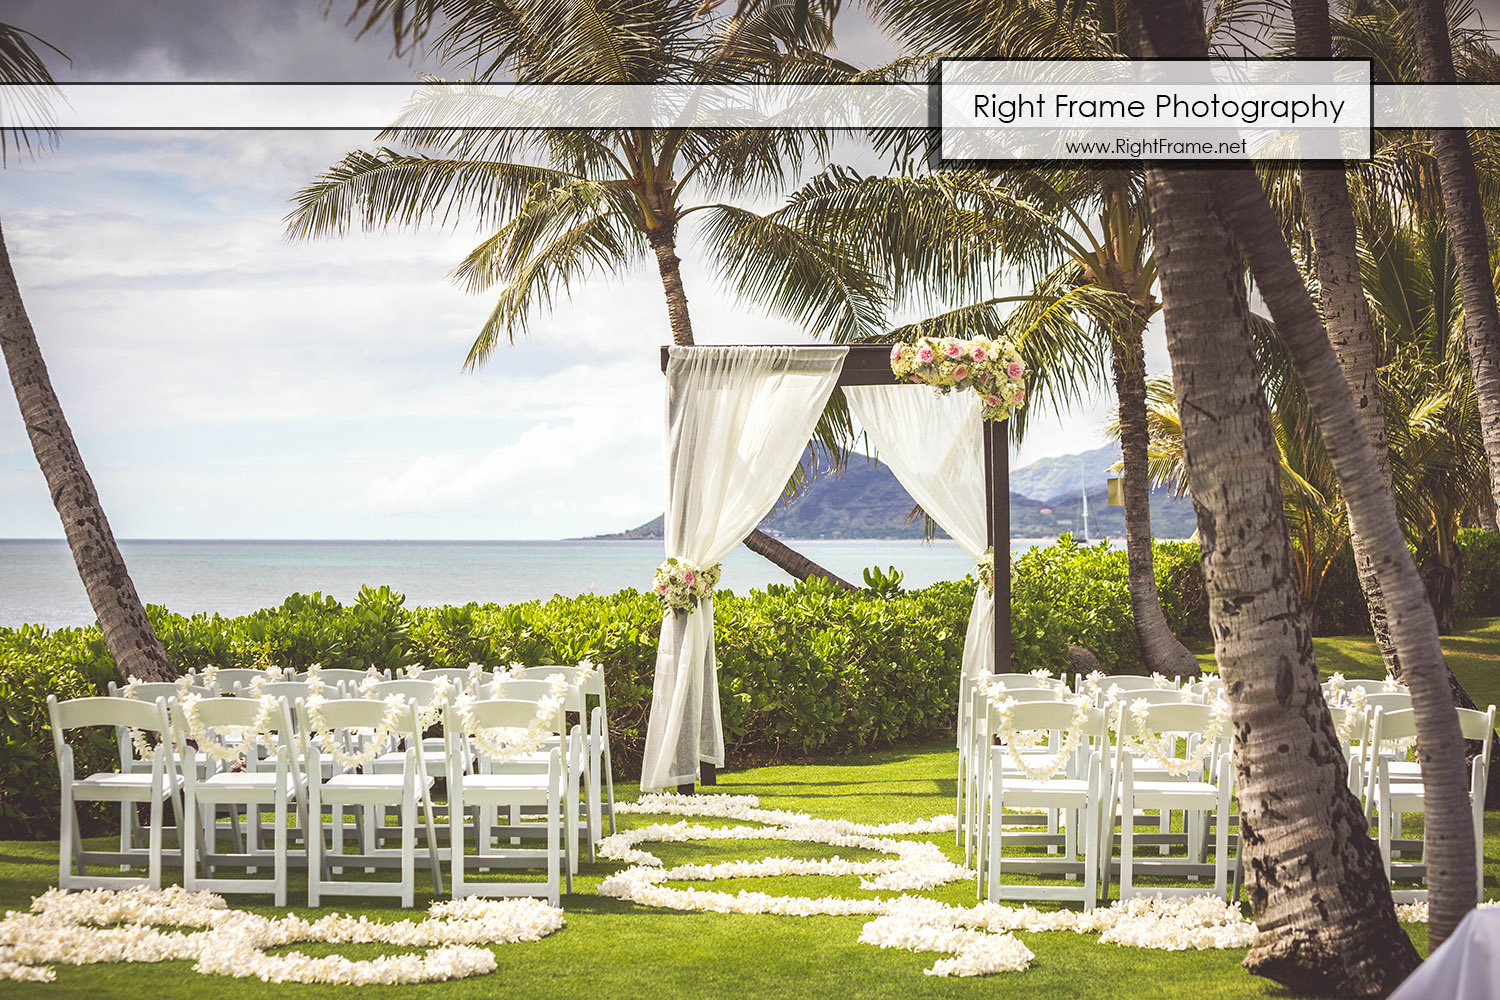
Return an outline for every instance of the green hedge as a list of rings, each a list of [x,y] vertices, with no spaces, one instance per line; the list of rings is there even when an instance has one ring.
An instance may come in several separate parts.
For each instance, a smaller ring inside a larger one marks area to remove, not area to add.
[[[971,579],[902,592],[897,578],[878,575],[875,587],[848,593],[825,585],[776,586],[742,595],[722,591],[715,601],[721,704],[727,749],[733,761],[789,759],[813,754],[846,754],[951,728],[961,653],[975,582]],[[365,588],[349,606],[321,594],[293,595],[280,605],[235,618],[216,615],[181,616],[156,605],[147,610],[176,668],[245,666],[393,668],[419,662],[434,666],[572,663],[588,657],[605,665],[617,770],[626,778],[639,766],[651,693],[661,610],[654,596],[632,591],[515,604],[406,608],[404,596],[384,588]],[[0,765],[0,836],[55,836],[57,785],[44,704],[48,692],[71,698],[102,688],[115,669],[97,628],[46,630],[34,626],[0,632],[0,693],[6,698],[5,759]],[[1103,546],[1079,547],[1066,535],[1056,544],[1016,559],[1012,603],[1015,670],[1065,666],[1069,642],[1089,647],[1111,671],[1141,669],[1129,608],[1124,554]],[[1168,622],[1183,636],[1207,633],[1206,603],[1195,546],[1168,542],[1157,547],[1156,570]],[[114,751],[101,745],[81,765],[108,767]]]

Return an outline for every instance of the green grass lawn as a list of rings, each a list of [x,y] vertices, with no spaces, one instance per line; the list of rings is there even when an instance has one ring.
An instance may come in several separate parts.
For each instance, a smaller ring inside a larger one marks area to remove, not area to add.
[[[919,998],[924,997],[1245,997],[1289,995],[1240,969],[1241,951],[1174,953],[1098,945],[1095,936],[1069,933],[1018,934],[1037,956],[1029,971],[969,979],[939,979],[922,973],[943,955],[878,949],[857,942],[865,917],[748,916],[651,910],[597,895],[598,881],[618,865],[585,865],[572,893],[563,897],[568,926],[540,942],[495,947],[499,968],[494,974],[461,981],[399,987],[360,987],[374,997],[474,998],[496,996],[526,998],[775,997]],[[719,791],[760,795],[763,806],[871,822],[919,819],[951,811],[957,755],[945,742],[800,765],[764,767],[722,774]],[[224,1000],[287,994],[311,998],[348,994],[348,987],[264,984],[257,980],[199,976],[185,962],[57,968],[55,984],[0,984],[6,998],[139,998],[213,995]],[[1471,622],[1448,642],[1451,665],[1479,705],[1500,699],[1500,619]],[[0,841],[0,909],[21,909],[56,880],[56,844]],[[644,845],[669,865],[779,855],[860,858],[864,853],[812,844],[726,841],[705,843]],[[866,896],[855,879],[780,877],[716,883],[710,887],[732,891],[742,888],[780,894]],[[1354,676],[1382,676],[1372,642],[1351,638],[1317,639],[1321,667]],[[1500,898],[1500,812],[1486,814],[1486,896]],[[394,906],[335,898],[319,912],[354,911],[390,921],[410,914]],[[309,954],[339,953],[359,959],[397,950],[376,946],[292,946]],[[974,883],[963,881],[924,894],[963,906],[973,903]],[[229,904],[272,916],[269,897],[232,896]],[[304,878],[293,872],[292,908],[306,916]],[[420,869],[417,874],[418,910],[432,900]],[[951,833],[930,838],[958,859]],[[622,827],[639,826],[662,817],[622,816]],[[1425,953],[1425,926],[1408,927]]]

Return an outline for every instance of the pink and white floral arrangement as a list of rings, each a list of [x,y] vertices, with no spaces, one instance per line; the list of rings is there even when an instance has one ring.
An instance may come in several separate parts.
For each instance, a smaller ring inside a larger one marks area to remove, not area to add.
[[[1005,420],[1026,400],[1025,382],[1026,368],[1014,344],[1007,340],[983,338],[970,339],[922,337],[912,342],[893,346],[890,359],[893,372],[898,379],[932,386],[943,392],[959,389],[973,389],[983,400],[983,417],[987,420]]]
[[[655,570],[653,591],[662,602],[665,613],[690,612],[695,610],[699,602],[709,596],[721,577],[721,563],[707,568],[697,566],[683,559],[670,557]]]

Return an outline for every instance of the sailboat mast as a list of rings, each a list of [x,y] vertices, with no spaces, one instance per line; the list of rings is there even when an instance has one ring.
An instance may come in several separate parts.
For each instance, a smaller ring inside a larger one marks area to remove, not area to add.
[[[1086,486],[1086,475],[1082,463],[1080,466],[1080,490],[1082,513],[1082,538],[1084,542],[1089,542],[1088,519],[1088,508]]]

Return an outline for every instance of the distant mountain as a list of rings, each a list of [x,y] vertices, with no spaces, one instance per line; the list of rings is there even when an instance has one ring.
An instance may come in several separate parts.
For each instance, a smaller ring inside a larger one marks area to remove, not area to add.
[[[843,478],[822,473],[790,506],[777,505],[760,526],[774,536],[803,539],[922,538],[922,520],[906,521],[915,504],[886,465],[872,465],[854,455]],[[1088,470],[1089,534],[1093,539],[1124,536],[1123,508],[1107,506],[1107,469],[1119,458],[1116,445],[1077,455],[1043,459],[1010,473],[1011,536],[1018,538],[1050,538],[1063,532],[1082,533],[1079,468]],[[1172,499],[1169,491],[1162,489],[1152,492],[1152,533],[1159,538],[1187,538],[1197,528],[1190,499]],[[602,539],[660,539],[663,534],[663,517],[659,516],[626,532],[597,536]]]
[[[1120,458],[1119,445],[1111,443],[1084,453],[1044,458],[1012,471],[1010,477],[1010,490],[1028,497],[1046,500],[1068,492],[1077,493],[1081,481],[1087,481],[1090,491],[1098,484],[1117,474],[1109,470]]]

